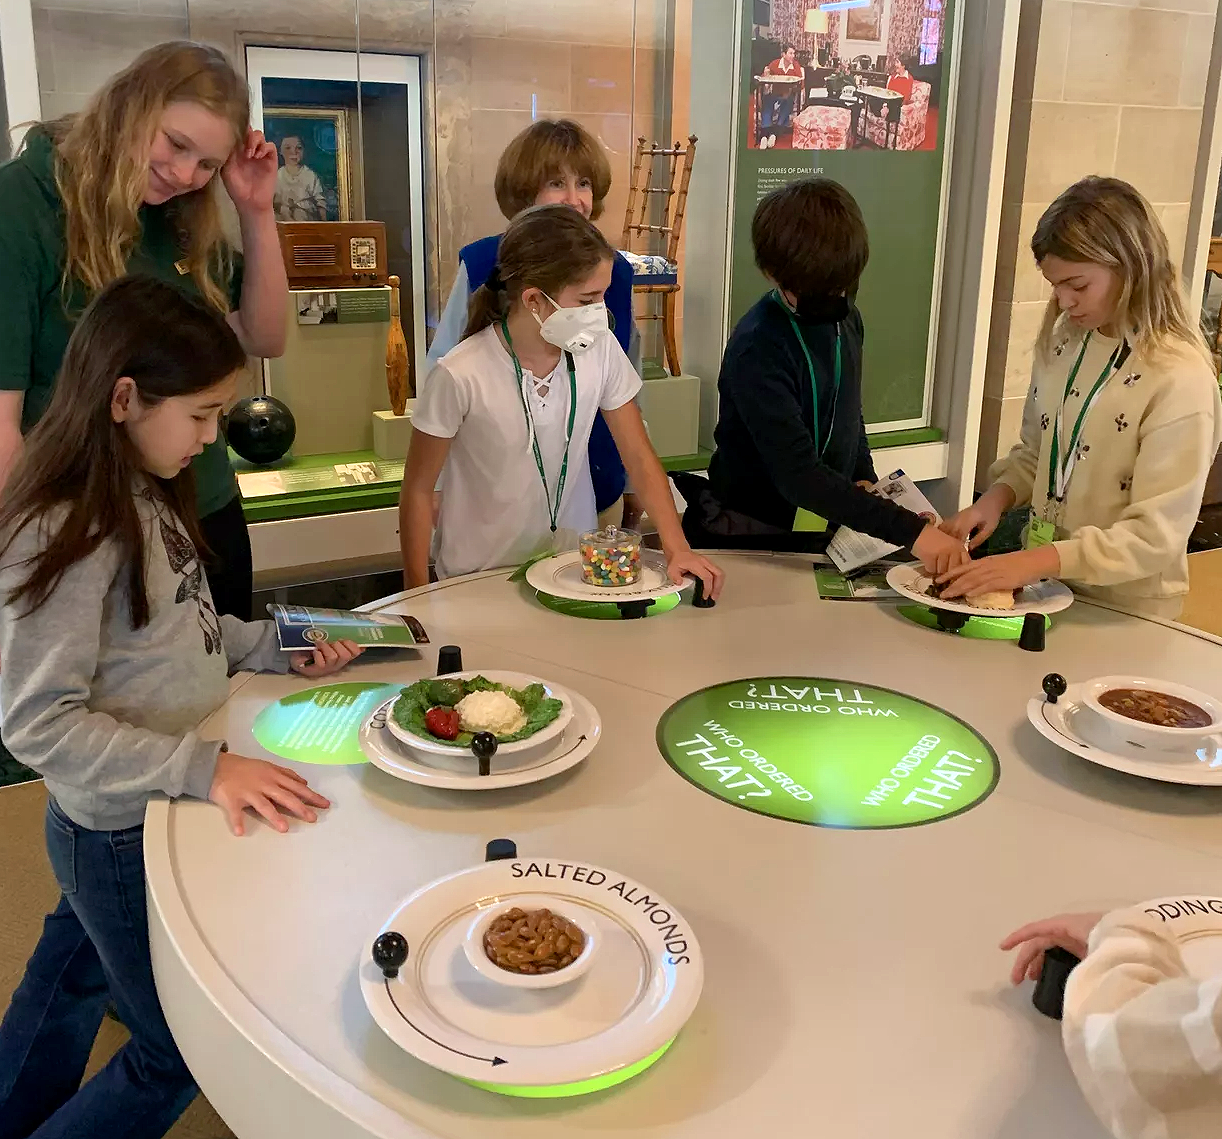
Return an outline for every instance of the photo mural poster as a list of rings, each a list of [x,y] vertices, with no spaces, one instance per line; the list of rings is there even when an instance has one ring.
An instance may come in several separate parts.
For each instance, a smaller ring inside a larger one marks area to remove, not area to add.
[[[947,113],[949,105],[954,0],[742,0],[744,28],[739,72],[740,126],[737,155],[730,321],[736,322],[768,288],[754,264],[750,238],[751,218],[761,197],[802,176],[822,175],[840,181],[858,200],[870,234],[871,258],[857,299],[865,324],[865,416],[870,427],[923,423]]]

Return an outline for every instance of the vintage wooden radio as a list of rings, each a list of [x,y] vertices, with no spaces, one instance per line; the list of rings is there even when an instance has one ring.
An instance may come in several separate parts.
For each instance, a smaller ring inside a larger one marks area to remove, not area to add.
[[[290,289],[304,289],[382,286],[387,283],[387,251],[385,225],[378,221],[343,221],[339,222],[281,222],[277,224]]]

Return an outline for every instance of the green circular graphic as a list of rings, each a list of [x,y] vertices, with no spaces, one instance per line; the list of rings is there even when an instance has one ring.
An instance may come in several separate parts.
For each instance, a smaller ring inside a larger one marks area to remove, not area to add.
[[[268,705],[256,717],[252,730],[255,740],[267,751],[281,758],[299,762],[326,765],[351,765],[367,762],[359,744],[360,728],[379,704],[401,691],[403,685],[354,682],[347,682],[304,690]]]
[[[701,690],[679,701],[663,714],[656,733],[659,750],[670,765],[696,787],[736,807],[806,825],[851,829],[886,829],[919,825],[952,817],[978,804],[994,790],[999,776],[998,758],[988,742],[964,722],[923,701],[889,690],[842,680],[802,677],[768,677],[738,680]]]

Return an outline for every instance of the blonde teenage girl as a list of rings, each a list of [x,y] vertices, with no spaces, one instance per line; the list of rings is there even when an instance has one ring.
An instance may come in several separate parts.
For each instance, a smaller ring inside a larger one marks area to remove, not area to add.
[[[1043,214],[1032,240],[1032,251],[1053,292],[1037,347],[1020,442],[991,472],[993,484],[977,503],[944,523],[948,532],[978,545],[994,531],[1003,512],[1017,505],[1032,508],[1023,551],[982,559],[949,572],[948,597],[1023,586],[1046,577],[1060,577],[1080,593],[1129,609],[1173,619],[1178,614],[1188,587],[1187,542],[1198,515],[1206,479],[1222,439],[1218,379],[1203,338],[1191,321],[1164,233],[1148,202],[1131,186],[1114,178],[1089,177],[1071,187]]]

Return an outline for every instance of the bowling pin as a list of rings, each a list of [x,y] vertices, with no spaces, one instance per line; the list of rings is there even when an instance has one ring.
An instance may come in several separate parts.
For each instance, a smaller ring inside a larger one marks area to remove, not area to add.
[[[397,416],[404,416],[407,400],[415,395],[414,377],[401,321],[399,277],[392,275],[388,281],[391,293],[391,318],[387,341],[386,358],[387,385],[393,413]]]

